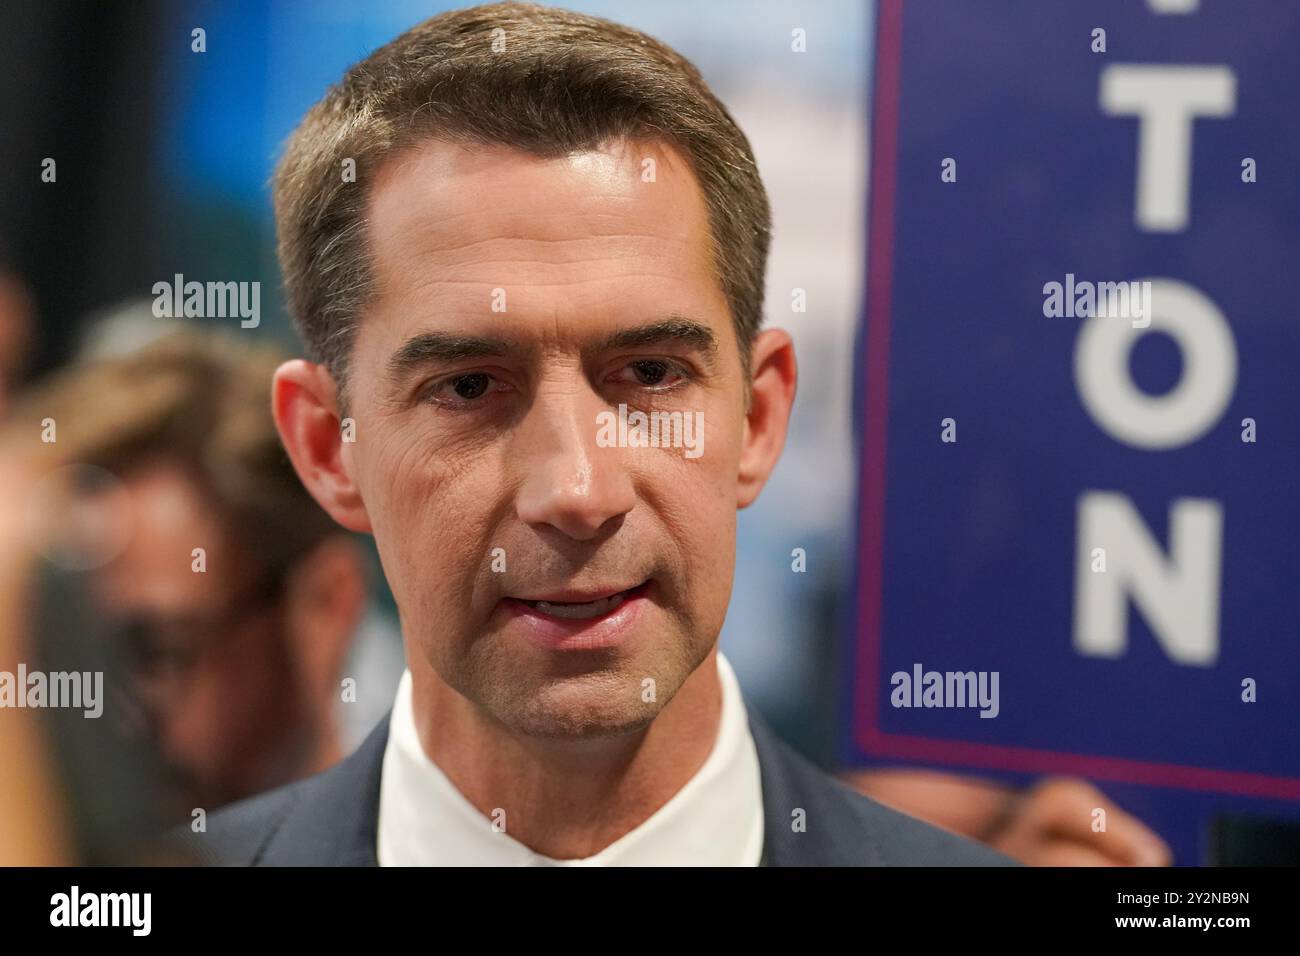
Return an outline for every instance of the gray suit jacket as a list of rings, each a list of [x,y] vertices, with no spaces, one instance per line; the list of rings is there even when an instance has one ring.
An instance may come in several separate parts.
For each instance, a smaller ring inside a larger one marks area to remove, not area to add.
[[[763,866],[969,866],[1014,865],[1010,859],[986,847],[882,806],[828,775],[783,743],[751,707],[749,720],[760,764],[765,820]],[[280,866],[375,866],[380,779],[389,721],[386,716],[354,753],[326,772],[226,807],[209,817],[206,833],[192,834],[187,827],[179,839],[204,862],[229,865]],[[795,809],[804,809],[802,831],[793,827]]]

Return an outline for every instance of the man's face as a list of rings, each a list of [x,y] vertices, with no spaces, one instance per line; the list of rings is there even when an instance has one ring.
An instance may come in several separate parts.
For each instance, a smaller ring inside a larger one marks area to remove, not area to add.
[[[211,503],[179,466],[158,462],[138,466],[124,478],[126,497],[110,506],[126,511],[116,521],[129,521],[132,531],[122,551],[94,575],[93,583],[100,608],[114,625],[127,627],[118,637],[131,640],[123,650],[162,756],[183,778],[189,800],[205,805],[256,792],[265,782],[267,760],[283,750],[283,740],[296,732],[281,623],[267,594],[250,575],[252,560],[237,549]],[[205,551],[205,572],[194,573],[191,551],[200,545]]]
[[[732,318],[713,267],[705,203],[686,161],[670,147],[627,143],[557,159],[541,159],[503,147],[462,147],[432,142],[392,159],[380,172],[371,194],[370,233],[377,293],[359,328],[351,360],[348,414],[356,420],[355,442],[343,444],[344,466],[355,484],[399,608],[409,646],[449,685],[507,726],[530,735],[568,737],[624,732],[645,726],[710,652],[721,629],[733,579],[738,463],[746,428],[744,380]],[[600,413],[617,413],[621,403],[631,412],[678,412],[705,425],[701,455],[682,447],[606,447]]]

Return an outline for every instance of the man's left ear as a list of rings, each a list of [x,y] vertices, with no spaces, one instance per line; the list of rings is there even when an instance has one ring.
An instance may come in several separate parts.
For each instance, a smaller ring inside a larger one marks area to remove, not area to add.
[[[746,415],[738,472],[737,507],[744,508],[752,504],[765,484],[783,449],[797,384],[797,366],[792,339],[784,330],[770,329],[761,332],[755,339],[752,349],[752,381],[750,406]]]

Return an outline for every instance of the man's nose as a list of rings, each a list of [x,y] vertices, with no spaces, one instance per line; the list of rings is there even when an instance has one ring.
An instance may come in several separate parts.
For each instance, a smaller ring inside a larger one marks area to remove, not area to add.
[[[625,467],[623,449],[598,446],[598,413],[607,407],[599,397],[586,389],[568,393],[538,397],[520,427],[516,464],[524,476],[517,498],[517,514],[522,521],[534,526],[549,525],[575,540],[589,540],[599,535],[606,524],[631,510],[636,500],[632,481]]]

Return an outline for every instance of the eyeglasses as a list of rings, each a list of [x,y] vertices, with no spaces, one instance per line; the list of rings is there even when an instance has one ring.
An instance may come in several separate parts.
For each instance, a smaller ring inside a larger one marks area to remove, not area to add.
[[[110,640],[129,672],[141,677],[157,677],[187,673],[220,638],[235,631],[251,618],[277,603],[283,594],[286,574],[282,571],[260,577],[212,612],[164,617],[151,614],[132,614],[116,618],[110,626]]]

